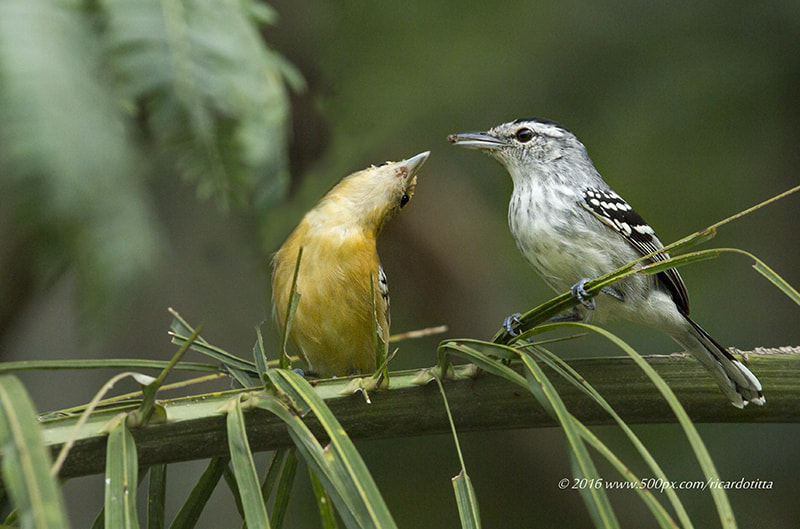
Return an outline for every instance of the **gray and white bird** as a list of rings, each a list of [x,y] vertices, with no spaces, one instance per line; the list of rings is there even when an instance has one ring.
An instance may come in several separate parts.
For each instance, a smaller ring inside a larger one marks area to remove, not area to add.
[[[551,120],[527,117],[499,125],[485,132],[469,132],[449,135],[447,140],[453,144],[486,152],[505,166],[514,183],[508,214],[510,230],[521,253],[550,287],[560,293],[569,289],[580,302],[575,311],[575,319],[603,322],[612,317],[618,317],[659,329],[680,344],[708,370],[734,406],[742,408],[750,402],[757,405],[765,404],[761,384],[754,374],[689,317],[689,300],[683,280],[675,268],[653,275],[635,274],[605,289],[593,300],[584,290],[585,283],[663,247],[653,230],[631,206],[609,187],[596,169],[584,146],[571,131]],[[651,261],[666,260],[669,254],[659,253]],[[505,321],[509,331],[513,316]]]

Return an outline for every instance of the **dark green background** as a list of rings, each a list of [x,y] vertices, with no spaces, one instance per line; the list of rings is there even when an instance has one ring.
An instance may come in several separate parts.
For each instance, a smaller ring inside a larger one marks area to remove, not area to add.
[[[268,258],[307,209],[340,177],[371,164],[432,150],[411,205],[387,227],[378,247],[392,288],[393,332],[447,323],[447,337],[489,337],[507,314],[530,308],[552,296],[519,255],[505,225],[511,182],[504,170],[490,158],[448,146],[446,134],[486,128],[518,117],[539,116],[557,120],[578,134],[606,180],[654,226],[664,242],[671,242],[799,183],[800,4],[796,2],[672,2],[668,5],[643,2],[403,2],[387,3],[286,1],[273,2],[282,19],[265,33],[268,41],[304,72],[310,87],[294,100],[293,192],[270,216],[266,229],[259,229],[247,212],[220,213],[211,203],[196,203],[193,191],[171,175],[154,176],[151,183],[169,251],[101,330],[81,323],[74,278],[67,274],[46,291],[36,291],[0,343],[3,360],[136,356],[167,359],[174,351],[166,335],[169,305],[194,324],[203,323],[207,341],[247,356],[254,341],[253,327],[268,315]],[[562,433],[554,429],[527,431],[467,433],[460,438],[486,527],[589,527],[591,523],[578,494],[555,486],[569,471]],[[728,494],[741,527],[793,528],[800,517],[796,488],[800,482],[800,427],[783,425],[702,425],[700,429],[723,479],[761,479],[775,482],[771,491],[733,491]],[[797,345],[800,310],[749,267],[744,257],[729,256],[683,269],[697,320],[723,344],[739,347]],[[358,443],[400,527],[454,527],[458,522],[450,480],[459,470],[450,437],[438,436]],[[725,227],[711,245],[750,250],[798,287],[798,197],[792,197]],[[40,410],[87,402],[107,374],[56,374],[23,376]],[[673,480],[701,479],[678,426],[647,426],[637,428]],[[85,526],[102,503],[102,479],[85,478],[66,485],[75,526]],[[654,331],[616,323],[610,327],[644,353],[670,353],[678,347]],[[394,368],[423,367],[434,363],[437,338],[402,343]],[[647,527],[654,523],[633,493],[610,494],[624,526]],[[315,526],[316,509],[304,478],[298,485],[290,516],[294,526]],[[680,493],[697,527],[715,526],[712,500],[706,492]],[[216,492],[217,510],[205,513],[205,527],[237,527],[228,493]],[[610,352],[598,339],[588,338],[558,347],[565,356]],[[615,429],[599,428],[599,434],[623,451],[628,448]],[[170,476],[191,483],[203,466],[194,464]]]

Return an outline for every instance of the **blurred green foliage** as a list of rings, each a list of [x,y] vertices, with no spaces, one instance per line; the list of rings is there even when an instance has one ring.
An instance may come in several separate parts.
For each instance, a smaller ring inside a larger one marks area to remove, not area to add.
[[[31,273],[34,285],[50,281],[68,267],[76,272],[83,300],[95,318],[110,307],[108,301],[154,264],[161,245],[161,227],[152,206],[152,193],[158,193],[160,172],[176,173],[194,184],[201,198],[215,197],[222,207],[234,204],[261,212],[283,197],[288,186],[287,147],[289,108],[286,81],[301,89],[304,81],[298,72],[264,43],[258,26],[275,21],[275,13],[265,5],[249,1],[205,2],[161,2],[156,0],[79,2],[52,0],[8,0],[0,4],[0,164],[4,243],[19,250],[4,254],[3,269],[7,272],[0,297],[8,299],[18,276]],[[4,302],[0,330],[13,315],[14,304]],[[24,263],[33,265],[33,270],[16,268]]]

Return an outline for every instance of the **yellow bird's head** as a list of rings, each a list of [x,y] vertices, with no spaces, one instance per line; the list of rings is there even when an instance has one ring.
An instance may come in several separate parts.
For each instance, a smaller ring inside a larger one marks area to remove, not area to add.
[[[386,221],[406,205],[413,196],[417,180],[416,175],[431,152],[427,151],[402,161],[396,162],[386,162],[354,173],[344,178],[326,194],[315,209],[323,214],[323,218],[355,224],[371,231],[377,236]]]

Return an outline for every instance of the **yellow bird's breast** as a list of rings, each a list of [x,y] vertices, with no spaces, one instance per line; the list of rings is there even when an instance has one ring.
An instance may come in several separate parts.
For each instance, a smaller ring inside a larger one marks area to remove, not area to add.
[[[282,329],[285,324],[286,308],[290,298],[290,290],[298,249],[302,246],[303,252],[297,279],[297,290],[300,296],[296,312],[292,321],[289,339],[297,346],[309,365],[311,371],[322,377],[337,376],[371,372],[376,370],[373,320],[377,315],[378,334],[387,345],[389,334],[386,303],[378,289],[378,275],[379,263],[374,236],[359,230],[315,230],[312,235],[300,225],[276,255],[273,277],[273,306]]]

